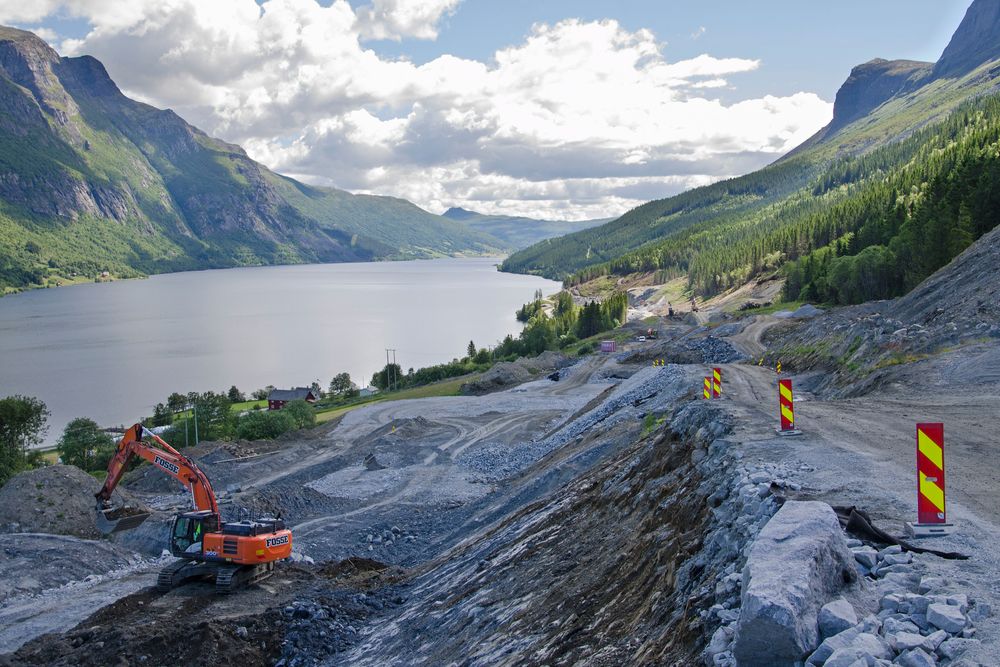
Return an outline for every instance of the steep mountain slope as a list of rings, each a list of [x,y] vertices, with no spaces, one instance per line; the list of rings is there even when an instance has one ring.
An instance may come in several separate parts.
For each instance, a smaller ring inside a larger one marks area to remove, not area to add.
[[[514,254],[503,264],[503,270],[536,273],[574,283],[607,273],[626,274],[641,271],[660,271],[662,277],[688,274],[693,289],[706,295],[740,282],[757,272],[770,270],[814,248],[811,244],[781,236],[792,225],[850,195],[844,190],[816,188],[817,183],[831,180],[829,171],[850,172],[843,162],[905,139],[921,128],[941,121],[966,101],[996,89],[999,81],[1000,0],[975,0],[938,64],[877,60],[855,68],[837,96],[835,114],[830,124],[784,158],[757,172],[645,204],[606,225],[541,243]],[[854,179],[841,176],[838,185],[849,185]],[[744,252],[733,255],[733,246],[743,244]],[[903,163],[879,164],[883,170]]]
[[[401,201],[382,197],[359,197],[335,190],[310,188],[276,175],[249,158],[241,148],[210,137],[171,112],[135,102],[122,94],[99,61],[89,57],[63,58],[32,33],[0,27],[0,287],[44,284],[51,275],[90,275],[103,270],[125,275],[197,268],[276,263],[361,260],[490,250],[497,241]]]
[[[462,223],[474,230],[490,235],[504,242],[512,249],[522,249],[540,241],[591,228],[609,222],[612,218],[572,221],[546,220],[515,216],[497,215],[489,215],[454,207],[444,212],[442,216]]]

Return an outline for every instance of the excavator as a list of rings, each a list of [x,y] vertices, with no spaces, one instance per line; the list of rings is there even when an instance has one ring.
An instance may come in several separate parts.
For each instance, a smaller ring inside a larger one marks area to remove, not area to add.
[[[114,491],[133,457],[139,457],[151,463],[153,467],[177,480],[191,491],[195,509],[175,515],[170,532],[169,552],[179,559],[164,567],[158,575],[157,588],[164,593],[192,579],[213,577],[218,592],[229,592],[272,575],[276,562],[290,557],[292,549],[292,535],[280,518],[249,518],[236,521],[223,521],[211,483],[195,463],[142,425],[138,423],[128,429],[120,441],[108,466],[107,477],[101,489],[96,494],[96,522],[98,529],[107,534],[135,528],[150,516],[149,512],[139,512],[125,506],[113,507],[111,500]]]

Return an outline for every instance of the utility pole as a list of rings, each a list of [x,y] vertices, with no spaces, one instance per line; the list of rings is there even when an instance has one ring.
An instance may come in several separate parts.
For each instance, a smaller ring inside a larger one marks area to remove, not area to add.
[[[386,348],[387,359],[386,366],[386,382],[388,391],[394,390],[398,385],[398,378],[394,364],[396,363],[395,355],[396,349]],[[392,358],[390,366],[390,351],[392,354]]]
[[[199,444],[197,412],[197,408],[196,404],[192,404],[194,419],[194,432],[195,444],[196,448]]]
[[[392,357],[394,380],[394,388],[398,389],[399,372],[398,374],[397,371],[398,366],[396,362],[396,350],[392,349]]]

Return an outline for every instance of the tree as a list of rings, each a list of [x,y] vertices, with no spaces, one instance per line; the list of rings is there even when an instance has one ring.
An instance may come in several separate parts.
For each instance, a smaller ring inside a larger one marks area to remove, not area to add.
[[[402,368],[397,364],[391,363],[386,365],[383,369],[375,373],[372,378],[372,385],[381,390],[385,390],[397,386],[402,378]]]
[[[227,393],[228,398],[231,403],[240,403],[246,401],[245,395],[233,384],[229,389]]]
[[[76,466],[88,472],[105,469],[115,450],[115,444],[112,438],[100,429],[97,423],[90,419],[81,417],[70,421],[65,428],[57,444],[57,450],[63,463]]]
[[[187,398],[194,411],[193,415],[197,428],[199,440],[220,440],[232,435],[235,424],[231,410],[231,403],[226,395],[220,393],[210,392],[199,393],[193,392],[188,394]]]
[[[296,428],[300,429],[314,426],[316,419],[315,410],[307,401],[300,399],[296,399],[285,404],[280,411],[290,416],[293,420]]]
[[[285,409],[278,411],[267,411],[251,412],[239,419],[237,430],[238,438],[250,440],[272,439],[295,428],[295,421],[292,415],[287,413]]]
[[[347,372],[342,372],[333,377],[329,385],[329,392],[334,395],[340,396],[345,394],[350,391],[353,385],[350,376]]]
[[[317,399],[322,398],[323,395],[322,388],[318,381],[313,381],[310,387],[312,390],[314,395]]]
[[[467,355],[470,359],[475,357],[477,350],[474,341],[470,340],[467,347]]]
[[[152,424],[155,426],[163,426],[170,425],[173,421],[173,414],[169,408],[162,403],[157,403],[154,408],[154,412],[152,418]]]
[[[171,413],[175,413],[183,411],[186,407],[188,403],[188,399],[185,395],[175,392],[169,395],[167,399],[167,406]]]
[[[37,457],[30,456],[28,451],[31,446],[41,443],[45,432],[47,419],[50,414],[45,404],[37,398],[17,395],[0,399],[0,484],[4,483],[11,476],[31,466]]]
[[[273,390],[273,386],[269,385],[268,387],[256,390],[252,392],[251,397],[255,400],[259,401],[266,400],[271,390]]]

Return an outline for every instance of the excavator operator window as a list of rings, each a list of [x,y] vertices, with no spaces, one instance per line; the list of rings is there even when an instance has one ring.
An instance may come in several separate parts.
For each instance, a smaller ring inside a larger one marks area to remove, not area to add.
[[[183,517],[178,517],[175,521],[173,531],[171,545],[171,550],[176,556],[185,553],[191,546],[196,541],[194,533],[196,528],[200,528],[200,522],[194,519]]]

